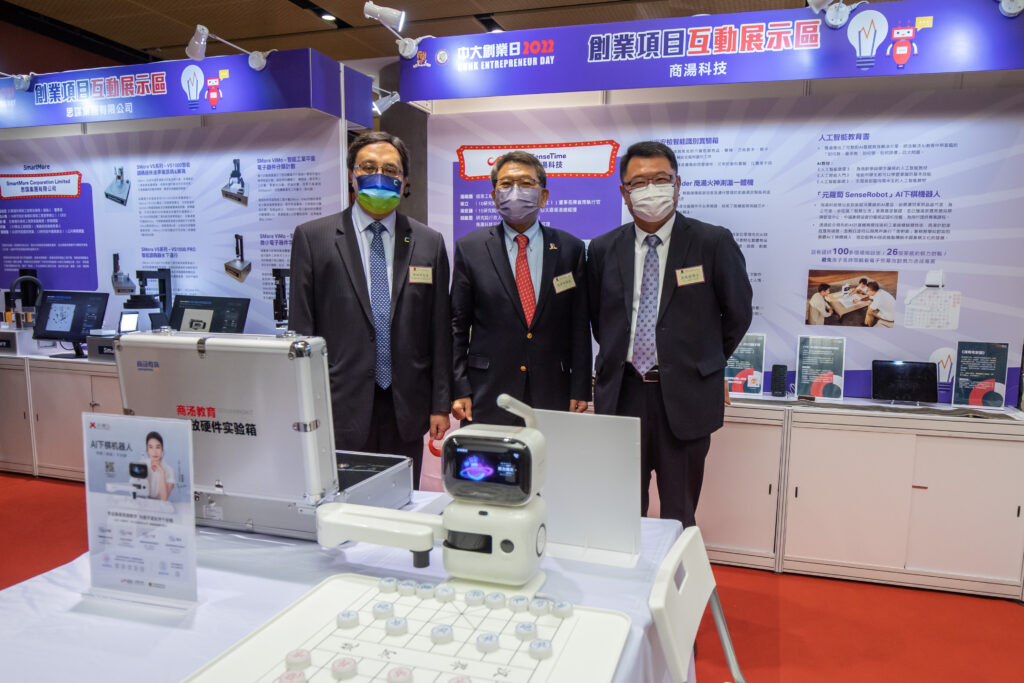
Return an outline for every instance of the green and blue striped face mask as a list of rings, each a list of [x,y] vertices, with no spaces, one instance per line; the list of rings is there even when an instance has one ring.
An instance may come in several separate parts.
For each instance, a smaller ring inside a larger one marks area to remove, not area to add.
[[[381,215],[389,213],[397,207],[401,198],[402,180],[378,173],[374,174],[356,176],[358,187],[357,200],[364,209],[373,214]]]

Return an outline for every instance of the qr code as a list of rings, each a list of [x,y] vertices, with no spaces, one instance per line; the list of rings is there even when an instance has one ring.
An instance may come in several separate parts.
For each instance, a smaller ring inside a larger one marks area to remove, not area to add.
[[[114,474],[115,470],[115,465],[113,461],[105,461],[105,474]]]

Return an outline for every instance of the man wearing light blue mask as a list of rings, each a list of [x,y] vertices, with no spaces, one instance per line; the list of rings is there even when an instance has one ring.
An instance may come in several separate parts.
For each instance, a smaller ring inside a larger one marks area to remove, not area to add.
[[[548,199],[545,168],[537,158],[525,151],[512,151],[497,159],[491,170],[492,196],[502,223],[474,231],[456,241],[453,263],[452,307],[454,417],[486,423],[511,424],[517,420],[496,406],[496,396],[505,392],[537,408],[585,412],[591,396],[591,339],[587,317],[584,242],[566,232],[541,225],[536,218]]]
[[[382,131],[362,134],[348,146],[349,183],[357,192],[356,201],[345,211],[298,226],[292,243],[289,327],[299,333],[324,337],[327,341],[336,445],[338,449],[404,455],[413,460],[414,485],[418,485],[425,433],[438,440],[449,428],[451,347],[448,289],[449,267],[445,242],[438,232],[396,211],[408,182],[408,152],[400,139]]]
[[[724,411],[723,389],[725,365],[752,321],[752,292],[742,252],[729,230],[682,215],[677,209],[681,184],[676,156],[670,147],[652,140],[631,145],[620,161],[621,195],[633,220],[592,240],[588,256],[589,301],[593,331],[600,348],[595,365],[595,411],[641,418],[641,514],[647,514],[651,471],[656,472],[662,517],[677,519],[687,526],[694,525],[711,433],[722,426]]]

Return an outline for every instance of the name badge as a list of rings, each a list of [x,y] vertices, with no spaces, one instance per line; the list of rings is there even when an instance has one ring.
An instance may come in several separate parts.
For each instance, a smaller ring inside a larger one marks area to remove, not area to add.
[[[429,266],[409,266],[409,284],[433,284],[433,268]]]
[[[678,287],[705,282],[702,264],[694,267],[677,269],[675,273]]]
[[[572,271],[562,275],[556,276],[553,280],[554,289],[556,293],[560,293],[576,287]]]

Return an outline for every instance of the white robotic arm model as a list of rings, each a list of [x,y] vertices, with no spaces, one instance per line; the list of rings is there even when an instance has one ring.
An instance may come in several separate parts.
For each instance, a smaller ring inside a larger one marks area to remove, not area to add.
[[[453,499],[441,516],[348,504],[324,504],[317,508],[317,535],[320,546],[331,547],[348,540],[370,542],[412,550],[415,567],[426,567],[435,539],[443,541],[444,566],[452,577],[513,585],[524,585],[537,573],[546,542],[546,505],[538,494],[545,477],[545,440],[538,430],[532,408],[504,394],[498,398],[498,405],[523,419],[526,427],[514,427],[474,424],[452,432],[442,443],[442,473],[445,490]]]

